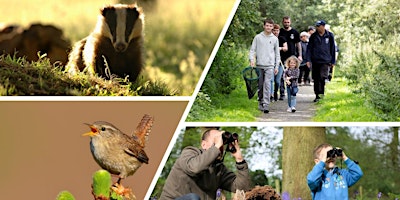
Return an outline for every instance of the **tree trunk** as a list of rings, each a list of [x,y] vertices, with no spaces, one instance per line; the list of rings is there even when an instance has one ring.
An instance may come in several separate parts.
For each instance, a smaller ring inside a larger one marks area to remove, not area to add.
[[[307,175],[315,164],[312,152],[315,147],[327,141],[326,140],[325,127],[284,127],[282,157],[283,180],[282,187],[282,192],[288,192],[291,198],[311,199],[311,193],[306,180]]]
[[[399,146],[399,127],[392,127],[393,138],[390,144],[389,143],[390,149],[391,160],[394,171],[400,172],[400,168],[399,153],[400,153],[398,148]],[[395,181],[395,183],[396,185],[400,185],[400,178],[396,178]]]

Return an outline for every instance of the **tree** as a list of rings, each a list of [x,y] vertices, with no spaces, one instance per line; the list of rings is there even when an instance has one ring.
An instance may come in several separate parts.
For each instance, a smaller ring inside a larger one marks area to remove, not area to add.
[[[246,48],[250,45],[252,40],[256,33],[262,31],[262,21],[261,14],[258,9],[254,9],[260,7],[260,2],[251,0],[242,0],[239,5],[229,27],[225,36],[223,43],[229,46],[233,46],[233,45]]]
[[[314,148],[320,144],[326,141],[325,127],[284,127],[283,136],[282,162],[283,166],[282,167],[283,171],[282,190],[284,192],[288,192],[291,197],[300,197],[303,199],[311,199],[311,194],[306,181],[306,176],[311,170],[315,163],[313,161],[314,159],[312,153]]]
[[[390,155],[392,164],[394,171],[400,172],[399,151],[399,127],[392,127],[392,131],[393,137],[391,142],[389,145],[390,151]],[[394,181],[394,185],[400,186],[400,178],[397,177]]]
[[[399,127],[393,127],[391,128],[393,132],[392,131],[393,137],[391,143],[389,144],[391,160],[393,167],[398,171],[400,171],[399,153]]]

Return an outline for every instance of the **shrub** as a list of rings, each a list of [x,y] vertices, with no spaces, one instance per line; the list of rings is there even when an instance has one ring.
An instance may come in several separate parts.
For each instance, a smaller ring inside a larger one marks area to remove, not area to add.
[[[209,94],[230,94],[237,86],[237,81],[240,77],[240,73],[243,68],[247,65],[247,55],[245,51],[234,47],[221,46],[212,64],[205,80],[202,87],[202,92]]]
[[[362,85],[367,95],[367,100],[379,111],[378,115],[386,121],[400,121],[400,90],[399,86],[400,68],[400,50],[394,51],[393,52],[393,48],[387,48],[388,50],[384,50],[381,52],[376,51],[375,53],[379,58],[379,62],[376,67],[370,73]],[[395,40],[388,46],[395,45],[400,45],[400,42]]]

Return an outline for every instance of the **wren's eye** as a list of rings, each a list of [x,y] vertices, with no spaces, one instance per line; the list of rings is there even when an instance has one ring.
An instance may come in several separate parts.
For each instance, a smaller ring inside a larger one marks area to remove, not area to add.
[[[106,129],[107,128],[103,127],[102,126],[101,131],[105,131]]]

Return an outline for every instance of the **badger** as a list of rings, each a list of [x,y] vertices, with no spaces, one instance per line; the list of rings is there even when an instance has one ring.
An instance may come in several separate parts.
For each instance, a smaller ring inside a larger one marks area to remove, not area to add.
[[[90,35],[76,43],[73,48],[69,56],[69,60],[66,69],[69,73],[74,74],[78,72],[86,72],[91,75],[97,74],[103,78],[110,79],[115,75],[122,78],[128,76],[129,81],[134,82],[137,78],[143,66],[144,61],[143,54],[144,15],[141,9],[135,4],[130,5],[120,4],[103,7],[100,11],[95,29]]]

